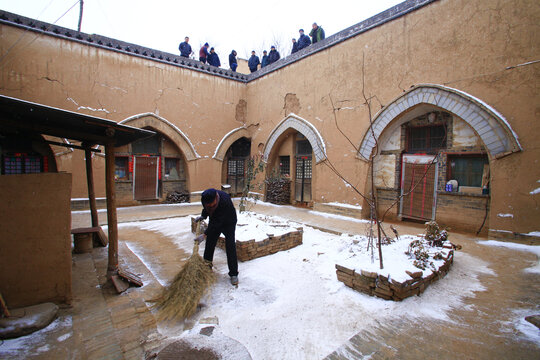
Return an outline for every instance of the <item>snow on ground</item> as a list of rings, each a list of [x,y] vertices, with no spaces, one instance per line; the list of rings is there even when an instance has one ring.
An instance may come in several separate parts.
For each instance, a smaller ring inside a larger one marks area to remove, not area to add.
[[[312,214],[325,217],[328,218],[333,218],[342,220],[346,220],[361,223],[369,223],[369,220],[354,218],[342,215],[329,213],[316,211],[310,210],[309,213]]]
[[[362,208],[362,206],[357,204],[355,205],[345,203],[333,202],[329,202],[324,204],[325,205],[336,206],[340,207],[356,209],[361,210]]]
[[[214,258],[214,268],[219,278],[210,294],[203,298],[203,309],[197,316],[202,319],[216,317],[223,334],[239,341],[246,347],[254,359],[311,359],[324,357],[340,346],[356,333],[379,322],[405,316],[434,318],[446,321],[454,321],[446,315],[452,308],[464,308],[463,300],[476,292],[485,290],[478,278],[482,275],[494,275],[485,262],[461,252],[456,255],[452,271],[443,279],[433,284],[419,297],[412,297],[400,302],[392,302],[368,296],[348,288],[336,278],[335,265],[349,263],[359,268],[376,266],[379,262],[376,255],[372,266],[370,253],[365,250],[365,242],[360,236],[334,235],[304,226],[303,245],[272,255],[238,264],[240,285],[236,288],[229,284],[225,252],[217,248]],[[190,252],[193,245],[189,217],[133,223],[128,225],[159,232],[173,239],[176,245]],[[383,255],[386,266],[385,271],[404,273],[404,269],[394,264],[394,255],[400,253],[403,248],[391,251],[384,248]],[[192,336],[198,331],[197,327],[190,331],[186,331],[183,336]],[[297,224],[281,219],[295,228]],[[403,237],[407,245],[412,237]],[[253,227],[254,221],[245,226]],[[240,215],[239,224],[244,221]],[[271,221],[277,221],[274,216]]]
[[[503,247],[520,251],[525,251],[534,253],[537,257],[537,263],[533,266],[524,270],[527,272],[540,274],[540,246],[520,244],[516,243],[508,242],[504,242],[492,240],[487,241],[479,241],[479,243],[485,245],[490,246],[494,246]]]
[[[48,351],[52,347],[54,347],[47,338],[48,333],[55,331],[66,332],[57,338],[57,342],[63,342],[72,336],[72,316],[67,316],[65,317],[60,317],[44,328],[31,334],[14,339],[0,340],[0,358],[7,357],[19,358],[23,359],[31,356],[35,356]]]

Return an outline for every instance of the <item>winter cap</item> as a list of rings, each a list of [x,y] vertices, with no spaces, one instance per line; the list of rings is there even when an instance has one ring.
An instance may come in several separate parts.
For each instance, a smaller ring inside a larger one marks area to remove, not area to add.
[[[271,49],[275,49],[275,46],[273,45],[272,44]]]
[[[207,42],[203,45],[205,46],[209,46],[209,44]]]
[[[211,203],[216,197],[217,192],[216,189],[210,188],[208,189],[203,191],[202,195],[201,196],[201,203],[204,204],[202,205]]]
[[[300,31],[303,32],[304,32],[304,29],[299,29],[299,33]]]
[[[214,46],[213,48],[212,46],[210,50],[214,50]]]

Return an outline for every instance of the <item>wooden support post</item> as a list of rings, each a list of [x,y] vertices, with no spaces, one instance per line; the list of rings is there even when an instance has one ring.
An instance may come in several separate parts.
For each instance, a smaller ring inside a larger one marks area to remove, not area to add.
[[[86,171],[87,177],[88,195],[91,215],[92,227],[96,227],[100,225],[99,224],[94,186],[93,174],[92,159],[92,152],[90,147],[85,147]]]
[[[108,264],[107,277],[110,278],[118,273],[118,240],[117,217],[115,186],[115,152],[113,143],[109,143],[105,145],[106,161],[106,183],[107,211],[109,247],[108,256]]]

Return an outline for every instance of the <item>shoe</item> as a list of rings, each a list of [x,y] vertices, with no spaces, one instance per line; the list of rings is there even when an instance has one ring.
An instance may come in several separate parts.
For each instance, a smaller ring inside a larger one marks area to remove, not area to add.
[[[239,282],[238,280],[238,276],[231,276],[230,278],[231,284],[236,286],[236,284],[237,286]]]

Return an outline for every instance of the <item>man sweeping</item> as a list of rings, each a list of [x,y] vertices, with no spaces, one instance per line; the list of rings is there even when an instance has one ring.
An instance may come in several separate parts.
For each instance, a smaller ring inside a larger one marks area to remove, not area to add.
[[[204,259],[211,263],[213,260],[214,251],[219,237],[222,232],[225,236],[225,240],[227,260],[231,284],[236,286],[238,283],[238,265],[236,249],[235,231],[237,220],[236,211],[229,195],[224,192],[211,188],[204,191],[201,196],[201,201],[203,208],[201,216],[197,217],[195,221],[200,221],[209,217],[209,222],[208,227],[204,233],[194,239],[200,243],[206,239],[206,243],[204,253]]]

